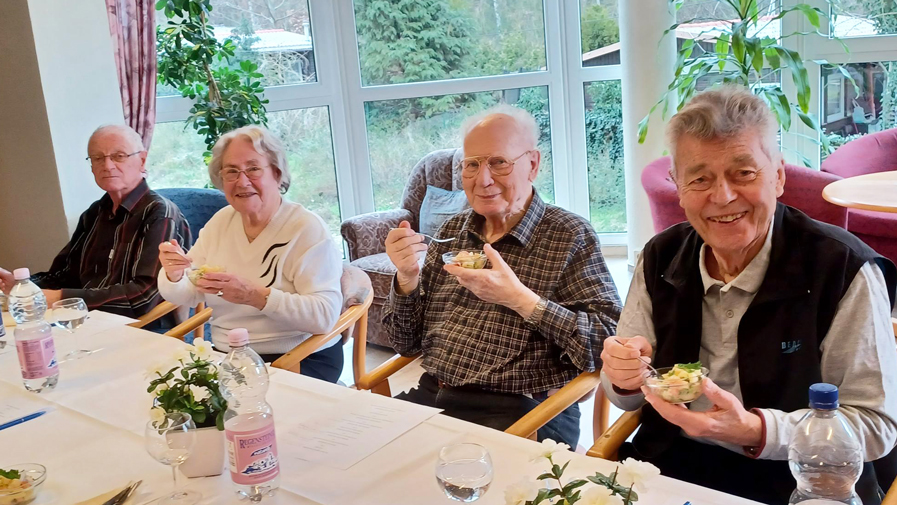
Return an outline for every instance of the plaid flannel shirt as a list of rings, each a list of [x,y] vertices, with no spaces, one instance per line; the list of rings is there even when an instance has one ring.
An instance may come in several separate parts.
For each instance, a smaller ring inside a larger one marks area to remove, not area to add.
[[[524,216],[510,232],[492,244],[525,286],[549,301],[539,320],[528,322],[510,308],[480,300],[443,269],[442,254],[450,250],[481,250],[485,242],[479,231],[483,229],[484,218],[469,209],[447,220],[438,232],[439,238],[457,237],[456,241],[443,244],[431,243],[424,263],[418,288],[406,296],[396,294],[394,281],[383,320],[387,328],[390,342],[399,354],[408,355],[423,352],[423,369],[451,386],[474,385],[491,391],[522,394],[544,392],[564,385],[583,371],[593,371],[600,367],[599,357],[605,337],[614,335],[621,310],[620,300],[601,253],[596,233],[585,219],[561,208],[545,204],[535,192],[532,201]]]

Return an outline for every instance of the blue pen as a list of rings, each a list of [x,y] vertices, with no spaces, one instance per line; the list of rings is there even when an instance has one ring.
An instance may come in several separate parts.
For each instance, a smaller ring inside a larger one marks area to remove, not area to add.
[[[42,410],[19,418],[0,425],[0,430],[3,430],[39,417],[47,413],[47,410]]]

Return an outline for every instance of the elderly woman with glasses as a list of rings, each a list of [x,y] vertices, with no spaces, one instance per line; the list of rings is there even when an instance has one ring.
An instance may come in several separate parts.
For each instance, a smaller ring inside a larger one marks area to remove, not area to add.
[[[227,331],[237,327],[249,329],[251,346],[267,361],[273,361],[313,334],[328,332],[338,319],[342,302],[340,279],[342,271],[341,258],[322,219],[299,204],[288,201],[282,197],[291,183],[283,143],[264,128],[252,125],[222,135],[213,149],[208,173],[214,185],[223,191],[230,205],[217,212],[199,233],[196,243],[186,255],[177,242],[162,243],[159,256],[164,270],[159,275],[159,289],[165,299],[180,305],[194,305],[202,301],[213,308],[212,341],[217,350],[228,351]],[[342,347],[336,341],[302,361],[301,374],[333,382],[339,378],[343,363]]]

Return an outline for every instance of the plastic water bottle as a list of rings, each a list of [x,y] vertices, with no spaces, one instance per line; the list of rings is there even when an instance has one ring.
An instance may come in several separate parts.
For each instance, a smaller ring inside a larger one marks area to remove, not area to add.
[[[25,388],[33,392],[40,392],[54,389],[57,385],[59,373],[51,327],[44,319],[47,308],[46,298],[40,288],[30,281],[30,271],[26,268],[19,268],[14,271],[15,284],[9,294],[9,309],[16,323],[14,335],[19,360]]]
[[[7,309],[7,298],[4,293],[0,292],[0,317]],[[1,316],[0,318],[0,339],[3,339],[6,335],[6,330],[3,321]],[[0,349],[4,348],[6,344],[5,340],[4,342],[0,342]]]
[[[841,504],[862,505],[854,489],[863,469],[864,451],[855,432],[838,409],[838,390],[836,386],[825,383],[816,383],[809,388],[810,410],[795,427],[789,448],[789,467],[798,484],[792,495],[788,504],[814,505],[819,504]]]
[[[231,350],[221,364],[219,374],[220,390],[228,405],[224,418],[225,433],[231,477],[238,495],[257,501],[270,494],[279,487],[280,471],[272,409],[265,398],[269,383],[268,373],[264,363],[258,354],[249,347],[249,335],[246,329],[236,328],[227,333]]]

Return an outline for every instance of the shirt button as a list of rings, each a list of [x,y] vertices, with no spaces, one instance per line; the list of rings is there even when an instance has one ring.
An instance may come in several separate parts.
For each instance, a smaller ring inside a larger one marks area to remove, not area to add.
[[[731,310],[727,310],[725,314],[726,316],[726,317],[730,318],[734,317],[734,312]]]

